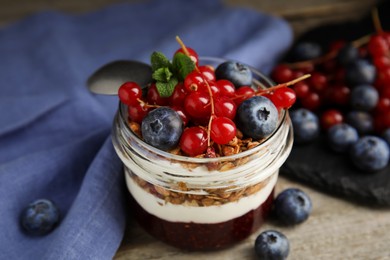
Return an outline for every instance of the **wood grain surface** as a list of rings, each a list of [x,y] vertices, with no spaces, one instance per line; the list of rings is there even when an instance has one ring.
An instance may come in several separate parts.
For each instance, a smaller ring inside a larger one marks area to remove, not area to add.
[[[140,259],[194,260],[203,259],[223,260],[234,259],[255,259],[253,248],[255,237],[262,231],[268,229],[276,229],[283,232],[289,239],[291,247],[289,259],[390,259],[390,209],[376,209],[355,204],[317,191],[294,181],[281,177],[278,182],[276,189],[276,194],[285,188],[297,187],[307,192],[313,201],[313,213],[305,223],[289,228],[279,226],[271,221],[267,222],[259,231],[243,242],[231,248],[220,251],[204,253],[185,252],[166,245],[156,240],[144,232],[134,221],[130,218],[123,242],[114,258],[118,260],[129,259],[133,260]],[[295,34],[298,35],[317,25],[357,19],[368,11],[378,1],[370,0],[345,0],[341,1],[331,0],[293,0],[287,1],[225,0],[226,4],[243,6],[279,15],[285,18],[292,24]],[[85,1],[73,0],[61,1],[39,0],[0,0],[0,27],[4,26],[33,13],[44,10],[59,10],[72,13],[92,11],[112,3],[125,2],[117,0],[95,0]]]

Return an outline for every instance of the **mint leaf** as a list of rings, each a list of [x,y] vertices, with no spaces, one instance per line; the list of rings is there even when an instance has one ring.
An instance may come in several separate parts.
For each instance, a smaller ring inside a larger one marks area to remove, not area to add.
[[[187,75],[195,69],[195,64],[192,60],[191,58],[184,54],[179,52],[174,55],[172,63],[174,71],[176,72],[180,80],[184,80]]]
[[[162,53],[156,51],[151,54],[151,61],[152,71],[155,71],[160,68],[165,67],[167,68],[171,66],[170,63],[170,62],[166,56]]]
[[[173,74],[171,73],[169,69],[165,67],[160,67],[162,68],[159,68],[153,72],[152,77],[155,80],[159,82],[168,83],[171,78]]]
[[[158,92],[161,97],[167,97],[171,96],[174,90],[176,85],[177,85],[178,81],[175,77],[173,77],[167,82],[156,81],[156,87]]]

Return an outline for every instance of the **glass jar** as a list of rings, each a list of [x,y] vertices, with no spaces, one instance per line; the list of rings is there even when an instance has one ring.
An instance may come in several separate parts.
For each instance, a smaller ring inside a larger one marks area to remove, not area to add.
[[[200,158],[188,157],[162,151],[155,148],[142,141],[132,129],[138,126],[129,124],[127,114],[127,107],[120,103],[113,127],[113,143],[117,153],[124,164],[126,183],[131,196],[132,213],[141,226],[154,237],[176,247],[189,250],[207,250],[223,248],[243,240],[259,228],[270,211],[273,198],[273,191],[277,181],[279,168],[285,162],[292,148],[293,136],[291,122],[287,111],[280,111],[278,127],[274,132],[264,140],[258,141],[247,139],[237,139],[237,143],[231,145],[232,149],[242,148],[243,152],[226,156],[214,158]],[[264,88],[272,86],[271,82],[259,72],[252,69],[256,85]],[[224,60],[214,58],[201,58],[202,63],[216,66]]]

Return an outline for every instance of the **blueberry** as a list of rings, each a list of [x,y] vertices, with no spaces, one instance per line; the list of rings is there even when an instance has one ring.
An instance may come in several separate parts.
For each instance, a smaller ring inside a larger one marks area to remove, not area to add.
[[[60,220],[60,214],[59,210],[55,204],[51,201],[46,199],[39,199],[32,202],[22,211],[21,218],[21,222],[22,226],[27,233],[33,235],[44,235],[50,232],[56,227]]]
[[[272,133],[276,129],[278,122],[278,111],[274,104],[267,98],[262,96],[256,96],[243,101],[240,105],[237,110],[236,117],[236,124],[239,129],[247,136],[257,140],[265,137]]]
[[[345,80],[352,86],[367,84],[371,84],[374,82],[376,75],[376,71],[375,66],[368,61],[363,59],[359,59],[354,62],[348,66],[346,68]]]
[[[359,136],[357,130],[351,126],[345,123],[341,123],[333,126],[328,130],[327,134],[327,138],[329,142],[329,144],[332,149],[333,150],[337,152],[344,152],[348,150],[350,146],[356,142],[359,138]]]
[[[342,65],[347,66],[345,65],[351,64],[356,61],[359,57],[359,51],[355,46],[350,43],[346,43],[345,46],[340,49],[338,53],[336,58],[338,62]]]
[[[358,131],[358,133],[362,135],[367,134],[372,132],[374,128],[374,124],[373,117],[368,112],[362,111],[350,111],[346,116],[346,123],[350,124],[353,127]]]
[[[225,79],[231,81],[237,89],[238,88],[242,86],[251,86],[252,84],[252,80],[253,76],[251,71],[249,67],[246,65],[238,62],[232,61],[227,61],[223,63],[222,63],[217,67],[215,71],[215,75],[217,80],[221,79]]]
[[[142,136],[145,142],[157,148],[162,150],[167,151],[176,147],[178,143],[183,130],[183,123],[181,118],[177,112],[170,108],[166,107],[160,107],[153,110],[146,115],[143,120],[141,124],[141,128]]]
[[[254,245],[255,252],[258,258],[264,260],[281,260],[286,259],[289,253],[290,247],[289,242],[286,236],[280,232],[273,230],[267,230],[258,235],[255,241],[255,247]]]
[[[353,164],[359,169],[365,171],[372,172],[380,170],[386,167],[389,161],[390,153],[390,149],[387,143],[381,138],[374,136],[368,135],[360,138],[351,148],[350,153]]]
[[[287,225],[292,225],[301,223],[305,221],[309,216],[312,210],[312,203],[310,197],[304,192],[299,189],[295,188],[290,188],[281,192],[276,198],[274,202],[274,209],[275,215],[280,222]]]
[[[390,128],[387,128],[383,133],[383,138],[388,144],[390,147]]]
[[[299,108],[299,109],[292,111],[290,115],[294,130],[294,140],[297,144],[306,143],[314,140],[319,135],[320,129],[318,117],[314,113],[307,109],[303,108]]]
[[[316,43],[307,41],[304,41],[297,43],[292,49],[290,53],[292,61],[298,61],[311,60],[319,57],[322,53],[322,49],[320,45]]]
[[[379,98],[379,94],[377,90],[373,86],[369,85],[360,85],[355,87],[354,87],[351,92],[350,101],[351,106],[353,109],[366,111],[370,111],[375,108],[378,102]]]

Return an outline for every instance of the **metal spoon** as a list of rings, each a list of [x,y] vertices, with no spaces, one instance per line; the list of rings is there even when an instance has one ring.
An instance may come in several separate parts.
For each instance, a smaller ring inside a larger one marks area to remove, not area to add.
[[[152,69],[150,65],[138,61],[126,60],[120,60],[111,62],[105,65],[99,69],[90,76],[87,81],[87,86],[91,92],[98,94],[113,95],[117,95],[119,87],[124,83],[128,81],[133,81],[137,83],[142,87],[144,87],[151,82],[152,78]]]

